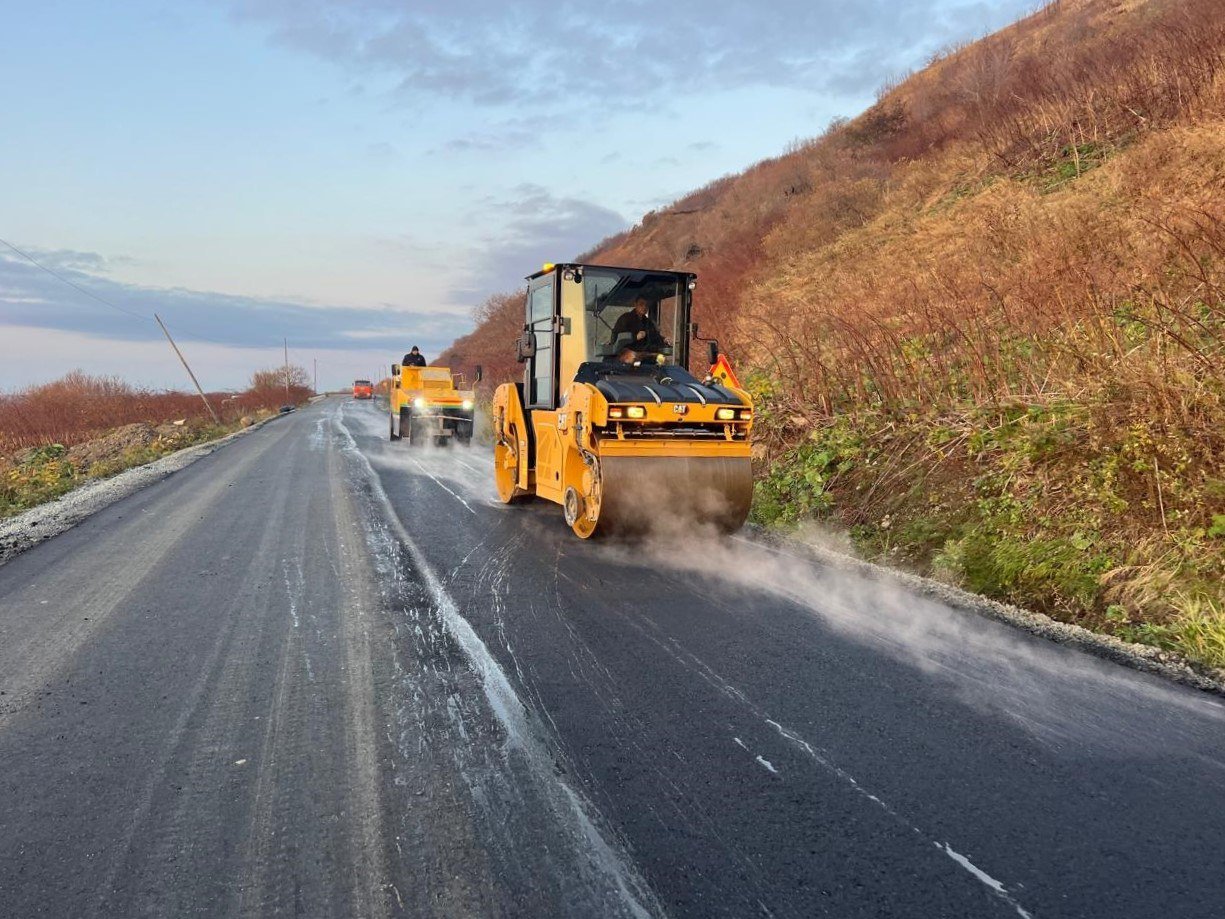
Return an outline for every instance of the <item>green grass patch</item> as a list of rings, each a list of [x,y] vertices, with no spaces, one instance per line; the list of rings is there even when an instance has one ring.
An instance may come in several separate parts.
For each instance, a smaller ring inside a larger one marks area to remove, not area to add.
[[[1128,640],[1170,650],[1211,666],[1225,667],[1225,493],[1218,454],[1193,431],[1181,431],[1120,407],[1121,391],[1104,387],[1099,401],[1056,399],[1045,403],[980,405],[957,416],[860,412],[814,428],[758,475],[752,520],[790,530],[811,519],[847,532],[861,557],[943,579],[970,590]]]
[[[170,436],[160,436],[147,445],[131,447],[114,456],[93,463],[86,469],[79,468],[70,458],[69,450],[60,444],[50,444],[23,452],[16,461],[0,472],[0,519],[7,518],[60,497],[88,481],[110,477],[123,471],[152,461],[181,449],[216,439],[238,428],[237,424],[222,426],[201,424],[183,427]]]

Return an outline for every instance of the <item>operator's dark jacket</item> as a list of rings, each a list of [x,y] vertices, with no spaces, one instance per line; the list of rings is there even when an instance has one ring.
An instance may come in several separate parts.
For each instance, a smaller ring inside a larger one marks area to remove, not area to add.
[[[414,366],[423,367],[428,365],[423,355],[409,353],[404,355],[401,366]]]
[[[613,327],[610,344],[618,343],[618,335],[627,334],[631,340],[627,347],[658,346],[663,343],[663,339],[656,325],[649,315],[639,315],[634,309],[624,313],[618,318]],[[646,333],[645,338],[640,341],[637,336],[640,331]]]

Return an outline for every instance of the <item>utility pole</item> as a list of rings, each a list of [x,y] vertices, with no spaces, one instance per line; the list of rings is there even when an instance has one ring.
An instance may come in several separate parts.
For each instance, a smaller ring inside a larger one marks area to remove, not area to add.
[[[165,325],[155,312],[154,317],[188,374],[203,401],[215,424],[221,425],[219,417],[211,405],[197,379],[182,353],[178,348]]]
[[[289,370],[287,344],[287,337],[284,340],[284,366],[285,396],[286,402],[288,405],[290,398],[290,387]]]
[[[313,358],[313,374],[314,380],[313,385],[314,395],[318,395],[317,380],[317,358]]]

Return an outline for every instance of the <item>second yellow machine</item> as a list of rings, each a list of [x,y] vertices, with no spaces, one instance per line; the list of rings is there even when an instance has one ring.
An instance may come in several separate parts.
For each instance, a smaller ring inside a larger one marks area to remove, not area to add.
[[[495,480],[501,501],[508,503],[533,495],[561,504],[566,522],[577,536],[707,525],[723,533],[737,530],[747,518],[752,495],[750,444],[752,406],[748,394],[712,368],[702,380],[690,373],[689,345],[698,333],[690,315],[696,276],[688,273],[578,264],[556,264],[528,277],[525,333],[517,343],[518,359],[526,364],[523,382],[498,386],[493,405]],[[711,364],[727,367],[714,342],[708,342]]]
[[[448,368],[392,364],[388,397],[390,414],[389,435],[393,442],[406,437],[412,446],[429,441],[442,446],[454,440],[467,445],[473,436],[475,393],[470,389],[459,389],[462,384]],[[475,379],[479,382],[481,374],[478,366]]]

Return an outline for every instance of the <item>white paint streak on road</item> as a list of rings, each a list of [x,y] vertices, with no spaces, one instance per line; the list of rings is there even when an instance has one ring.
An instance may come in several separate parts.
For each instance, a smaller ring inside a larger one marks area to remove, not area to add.
[[[937,847],[946,853],[950,858],[1012,905],[1018,914],[1025,919],[1032,919],[1032,916],[1015,901],[1002,883],[981,870],[967,858],[954,850],[946,844],[934,843]]]
[[[880,798],[868,791],[852,776],[843,769],[830,761],[796,733],[787,729],[777,722],[767,718],[765,722],[775,728],[780,735],[801,749],[815,761],[849,784],[855,791],[878,806],[892,817],[908,826],[910,830],[946,853],[957,864],[1015,910],[1023,919],[1032,919],[1031,915],[1020,905],[1003,884],[978,868],[947,845],[932,839],[918,827],[905,820],[896,810]]]
[[[452,637],[459,645],[481,682],[488,704],[506,732],[508,744],[518,748],[526,757],[543,789],[553,794],[559,815],[573,821],[572,831],[586,843],[581,848],[591,856],[596,866],[614,886],[628,911],[640,919],[662,913],[649,888],[637,874],[627,856],[609,843],[588,815],[591,805],[556,774],[553,758],[536,737],[527,720],[525,708],[496,659],[463,615],[424,554],[406,529],[382,485],[380,477],[338,414],[334,416],[337,427],[345,440],[344,449],[361,463],[368,477],[373,494],[383,509],[387,522],[412,560]]]
[[[460,495],[453,491],[440,480],[426,469],[419,461],[414,458],[412,462],[421,472],[433,481],[441,488],[457,500],[467,510],[475,516],[476,512]]]

